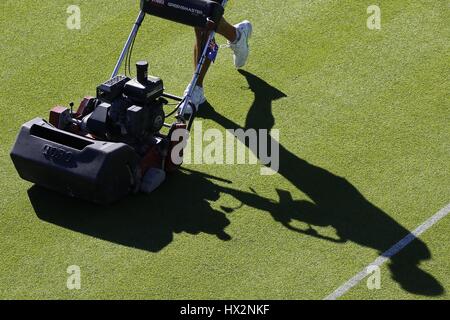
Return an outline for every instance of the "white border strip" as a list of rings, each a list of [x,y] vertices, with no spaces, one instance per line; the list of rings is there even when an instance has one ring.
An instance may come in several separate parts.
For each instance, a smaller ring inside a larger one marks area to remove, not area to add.
[[[393,246],[381,255],[371,264],[358,273],[352,278],[345,283],[328,296],[323,299],[325,300],[335,300],[339,298],[364,279],[368,275],[367,268],[373,266],[379,267],[403,249],[414,240],[450,213],[450,203],[443,208],[408,235]]]

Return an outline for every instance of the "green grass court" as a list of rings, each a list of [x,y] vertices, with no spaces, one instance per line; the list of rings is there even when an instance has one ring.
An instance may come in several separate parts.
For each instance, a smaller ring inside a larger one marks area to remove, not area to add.
[[[450,202],[449,1],[445,1],[287,0],[231,1],[226,10],[227,19],[235,23],[248,18],[254,25],[251,57],[244,71],[238,72],[232,66],[231,51],[223,49],[209,73],[205,88],[209,103],[200,111],[204,127],[222,130],[237,128],[280,129],[280,172],[275,176],[260,176],[260,165],[189,165],[150,196],[136,195],[106,209],[55,194],[20,180],[8,155],[21,124],[37,116],[47,118],[49,109],[57,104],[78,103],[84,95],[94,94],[96,86],[108,78],[138,12],[138,0],[0,1],[1,54],[0,113],[2,128],[0,151],[1,188],[0,207],[0,298],[77,299],[323,299]],[[368,290],[365,280],[345,294],[341,299],[450,299],[450,217],[446,217],[384,265],[380,290]],[[162,77],[168,91],[181,94],[191,77],[193,33],[190,28],[148,16],[136,41],[133,60],[149,59],[152,74]],[[366,27],[368,5],[378,4],[382,11],[382,29],[377,32]],[[67,266],[81,266],[82,289],[73,291],[66,289]],[[72,3],[81,7],[82,30],[67,30],[67,8]]]

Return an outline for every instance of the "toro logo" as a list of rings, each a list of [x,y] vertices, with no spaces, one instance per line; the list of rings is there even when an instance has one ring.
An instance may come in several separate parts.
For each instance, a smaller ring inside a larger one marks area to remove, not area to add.
[[[42,153],[46,158],[50,158],[56,160],[56,161],[60,161],[68,163],[71,162],[71,161],[73,157],[72,153],[63,149],[54,147],[49,145],[44,145],[43,150],[42,148]]]

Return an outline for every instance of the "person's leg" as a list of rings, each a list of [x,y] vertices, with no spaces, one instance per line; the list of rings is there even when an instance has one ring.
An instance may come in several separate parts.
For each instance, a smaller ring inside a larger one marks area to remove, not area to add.
[[[217,33],[225,37],[228,41],[229,46],[234,52],[233,58],[235,67],[240,68],[246,64],[249,50],[248,43],[248,39],[251,35],[252,29],[250,22],[244,21],[234,26],[230,24],[223,18],[222,18],[217,28]],[[212,62],[207,58],[200,72],[196,86],[193,90],[191,97],[191,101],[197,108],[206,101],[203,87],[203,83],[206,75],[211,63]],[[209,31],[203,29],[197,28],[195,29],[196,41],[194,48],[194,64],[196,68],[209,35]],[[186,95],[190,88],[188,87],[185,92]]]
[[[196,38],[196,42],[194,50],[194,67],[196,67],[201,55],[203,48],[209,34],[204,30],[196,27],[195,32]],[[235,27],[227,22],[223,17],[219,24],[217,29],[217,33],[225,37],[228,41],[232,43],[236,41],[237,37],[237,31]],[[203,82],[206,74],[210,66],[211,62],[208,60],[206,60],[204,65],[199,76],[197,85],[203,88]]]
[[[202,29],[196,28],[195,30],[196,38],[196,42],[194,48],[194,69],[196,68],[201,56],[204,45],[206,43],[208,35],[207,31]],[[198,79],[197,86],[202,87],[203,87],[203,82],[207,72],[210,66],[211,62],[208,58],[206,60],[201,71]]]
[[[225,18],[222,18],[217,29],[217,33],[218,33],[223,36],[229,41],[232,43],[236,41],[238,36],[238,33],[236,27],[232,25],[225,20]]]

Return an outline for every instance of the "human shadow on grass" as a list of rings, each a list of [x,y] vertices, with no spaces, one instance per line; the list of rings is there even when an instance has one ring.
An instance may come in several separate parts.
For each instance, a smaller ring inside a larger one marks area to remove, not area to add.
[[[268,135],[266,139],[270,151],[270,144],[277,144],[279,148],[280,169],[278,173],[293,184],[296,188],[308,196],[312,201],[293,202],[289,192],[278,190],[280,201],[276,206],[268,207],[266,201],[244,194],[234,194],[233,190],[227,191],[239,199],[254,207],[270,212],[274,219],[291,230],[318,238],[340,243],[350,241],[362,246],[375,249],[381,254],[409,234],[409,231],[384,212],[369,201],[347,180],[332,173],[323,168],[314,165],[298,157]],[[435,296],[443,294],[444,290],[441,284],[430,274],[419,268],[420,263],[431,258],[431,253],[423,241],[416,239],[398,254],[391,258],[388,265],[393,279],[399,283],[403,289],[411,293],[429,296]],[[272,129],[275,123],[272,113],[272,101],[285,97],[284,93],[253,74],[240,70],[241,74],[245,77],[255,97],[247,116],[245,126],[240,126],[215,110],[210,104],[205,104],[200,110],[199,117],[211,119],[227,130],[245,129]],[[332,226],[336,231],[338,239],[327,239],[314,230],[314,226]],[[310,225],[306,231],[296,228],[290,224],[294,219]],[[242,142],[258,157],[258,150],[244,138]]]

